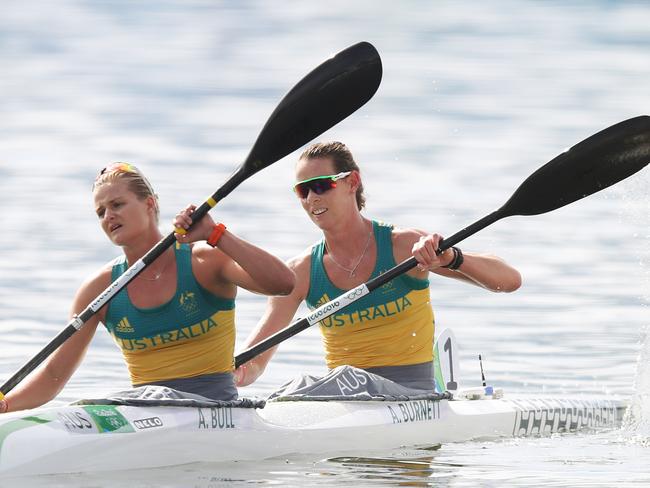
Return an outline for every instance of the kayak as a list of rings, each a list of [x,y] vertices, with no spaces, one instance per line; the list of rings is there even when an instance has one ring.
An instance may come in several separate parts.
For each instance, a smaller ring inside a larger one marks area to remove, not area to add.
[[[97,404],[39,408],[0,416],[0,477],[152,468],[200,462],[251,461],[295,454],[340,455],[403,447],[431,447],[443,443],[543,435],[587,429],[613,428],[619,425],[626,406],[624,401],[614,398],[534,398],[504,399],[501,389],[479,388],[460,390],[451,398],[408,399],[403,401],[339,401],[270,401],[258,403],[253,407],[226,405],[213,407],[101,405]]]

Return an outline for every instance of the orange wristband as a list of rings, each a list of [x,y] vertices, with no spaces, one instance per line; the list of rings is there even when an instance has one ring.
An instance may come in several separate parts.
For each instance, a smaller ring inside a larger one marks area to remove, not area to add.
[[[222,223],[217,223],[214,227],[207,241],[208,244],[213,247],[216,247],[218,242],[226,230],[226,226]]]

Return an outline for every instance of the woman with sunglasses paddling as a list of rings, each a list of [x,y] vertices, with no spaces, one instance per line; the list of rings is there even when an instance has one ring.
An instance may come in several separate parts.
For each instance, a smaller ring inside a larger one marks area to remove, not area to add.
[[[184,235],[176,234],[178,244],[167,250],[138,275],[76,333],[52,354],[43,365],[0,402],[0,413],[37,407],[51,400],[60,392],[80,363],[99,323],[103,323],[122,352],[134,386],[160,385],[218,400],[231,400],[238,397],[233,377],[235,335],[234,310],[237,287],[268,295],[287,295],[293,288],[295,276],[282,261],[259,248],[239,238],[207,214]],[[159,211],[157,196],[148,181],[136,167],[127,163],[115,163],[103,169],[93,184],[94,205],[100,226],[112,243],[121,248],[124,254],[103,266],[79,288],[71,308],[72,314],[79,313],[131,265],[157,244],[163,237],[158,227]],[[189,229],[193,205],[177,214],[175,228]]]
[[[251,347],[289,324],[303,300],[312,310],[380,274],[413,255],[420,264],[410,272],[397,278],[320,322],[327,366],[331,369],[345,365],[357,367],[391,380],[405,387],[432,391],[434,387],[433,357],[434,319],[429,290],[429,272],[456,279],[497,292],[510,292],[519,288],[521,281],[519,272],[495,256],[466,252],[454,247],[437,256],[438,244],[443,237],[419,230],[398,228],[365,217],[362,213],[365,201],[360,170],[348,148],[340,142],[314,144],[303,152],[297,164],[295,191],[302,206],[314,224],[323,231],[323,239],[288,262],[296,277],[296,286],[288,296],[270,297],[265,315],[245,343],[245,348]],[[263,372],[274,351],[274,347],[241,366],[235,373],[238,386],[250,385]]]

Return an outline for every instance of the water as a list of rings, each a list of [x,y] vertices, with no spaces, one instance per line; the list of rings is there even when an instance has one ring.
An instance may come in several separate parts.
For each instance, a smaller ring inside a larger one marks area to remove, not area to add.
[[[650,7],[644,2],[462,2],[287,2],[70,0],[21,2],[5,0],[0,18],[0,223],[0,328],[4,342],[0,356],[0,376],[9,377],[65,325],[70,299],[86,275],[117,254],[99,230],[92,211],[90,185],[97,171],[109,161],[132,160],[148,174],[162,201],[162,220],[166,230],[177,209],[213,194],[245,157],[263,124],[281,97],[325,57],[361,40],[372,41],[382,56],[385,78],[372,102],[321,137],[346,141],[361,164],[368,197],[367,216],[450,235],[500,206],[527,175],[569,146],[618,121],[649,111]],[[434,451],[400,450],[333,459],[293,458],[256,463],[212,464],[129,474],[47,477],[29,480],[35,486],[116,486],[121,480],[134,486],[317,485],[508,486],[642,486],[649,482],[650,390],[646,329],[650,324],[650,220],[648,169],[619,185],[567,207],[542,216],[509,218],[462,242],[463,249],[494,252],[521,270],[525,285],[515,294],[499,295],[447,280],[431,280],[438,327],[453,327],[462,348],[461,366],[468,384],[480,381],[477,354],[482,353],[488,379],[509,394],[610,394],[629,398],[634,407],[625,429],[594,434],[445,445]],[[231,229],[286,260],[319,238],[290,191],[295,153],[245,182],[212,212]],[[56,402],[128,387],[120,355],[103,330],[95,338],[83,364]],[[318,331],[310,329],[284,343],[264,376],[243,395],[263,395],[298,372],[320,373],[324,370]],[[239,345],[263,313],[265,301],[243,292],[238,301]]]

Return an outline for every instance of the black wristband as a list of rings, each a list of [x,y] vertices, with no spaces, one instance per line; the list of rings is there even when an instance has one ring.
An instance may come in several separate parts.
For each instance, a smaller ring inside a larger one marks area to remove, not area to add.
[[[461,250],[455,246],[450,249],[452,249],[454,254],[454,258],[452,260],[448,265],[442,267],[452,270],[457,270],[463,263],[464,262],[464,258]]]
[[[449,269],[453,265],[457,258],[457,252],[456,247],[452,247],[451,249],[453,254],[453,256],[450,262],[446,265],[445,265],[441,267]]]

